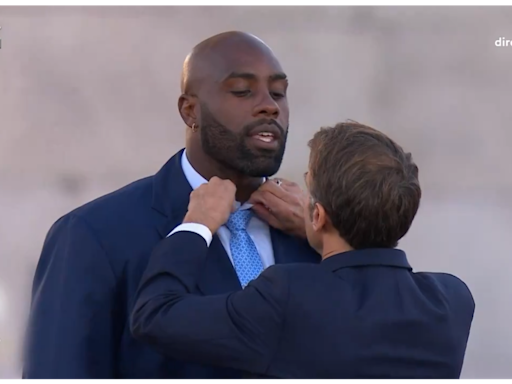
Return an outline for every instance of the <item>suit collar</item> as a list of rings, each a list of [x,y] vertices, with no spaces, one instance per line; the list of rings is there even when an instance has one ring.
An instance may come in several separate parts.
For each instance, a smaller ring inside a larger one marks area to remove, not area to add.
[[[343,268],[352,267],[375,266],[385,266],[403,268],[412,270],[412,268],[408,262],[405,252],[398,249],[374,248],[368,248],[370,249],[354,250],[334,255],[322,261],[321,264],[322,265],[333,271]]]
[[[156,174],[153,181],[153,193],[152,208],[167,217],[167,219],[164,224],[157,227],[163,238],[178,224],[182,221],[187,211],[189,200],[189,195],[193,191],[183,172],[181,165],[181,156],[184,150],[182,149],[168,160],[166,164]]]

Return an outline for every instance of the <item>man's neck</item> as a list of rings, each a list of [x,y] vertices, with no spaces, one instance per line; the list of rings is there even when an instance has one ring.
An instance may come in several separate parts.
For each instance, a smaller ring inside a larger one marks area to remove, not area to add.
[[[205,154],[201,151],[190,151],[186,151],[187,158],[191,165],[197,173],[201,175],[204,179],[209,180],[213,177],[218,177],[222,179],[228,179],[232,181],[237,188],[236,197],[237,201],[243,204],[249,199],[253,192],[257,190],[261,185],[263,181],[261,177],[250,177],[242,174],[234,170],[225,167]]]
[[[322,253],[321,251],[322,257],[322,261],[332,256],[349,251],[354,249],[343,239],[336,234],[331,235],[327,235],[323,242]]]

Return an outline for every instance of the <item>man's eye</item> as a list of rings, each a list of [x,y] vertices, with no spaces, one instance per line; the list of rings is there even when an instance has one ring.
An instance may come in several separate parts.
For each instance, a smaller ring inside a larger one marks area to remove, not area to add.
[[[249,90],[246,90],[242,91],[231,91],[231,93],[237,97],[242,97],[247,96],[250,92]]]
[[[282,93],[276,92],[272,92],[271,94],[274,99],[280,99],[285,97],[286,96]]]

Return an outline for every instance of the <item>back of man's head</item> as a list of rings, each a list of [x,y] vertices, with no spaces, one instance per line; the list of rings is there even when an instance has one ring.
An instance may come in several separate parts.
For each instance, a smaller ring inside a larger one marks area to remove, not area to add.
[[[345,123],[340,123],[333,127],[322,128],[309,143],[311,150],[309,169],[311,181],[309,187],[312,198],[323,206],[330,221],[341,237],[354,249],[373,248],[392,248],[397,246],[399,240],[407,233],[418,210],[421,196],[421,190],[418,178],[418,168],[413,161],[410,153],[406,153],[400,146],[382,133],[370,127],[350,121]]]

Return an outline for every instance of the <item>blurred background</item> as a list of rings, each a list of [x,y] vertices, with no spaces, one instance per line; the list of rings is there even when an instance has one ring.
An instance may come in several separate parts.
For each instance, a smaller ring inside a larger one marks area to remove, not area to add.
[[[228,30],[242,30],[259,36],[272,47],[290,78],[291,121],[289,143],[280,175],[301,183],[308,156],[307,141],[319,127],[352,118],[386,132],[412,153],[419,166],[424,196],[415,224],[401,243],[416,270],[449,272],[458,275],[471,287],[476,303],[476,312],[463,371],[464,378],[512,378],[512,297],[511,293],[512,249],[508,242],[512,233],[512,128],[512,47],[495,47],[495,41],[501,37],[512,40],[512,7],[102,7],[0,7],[0,346],[0,378],[20,377],[19,354],[33,274],[47,230],[55,220],[75,207],[137,179],[155,173],[174,152],[183,147],[185,129],[177,111],[181,65],[190,48],[205,38]]]

